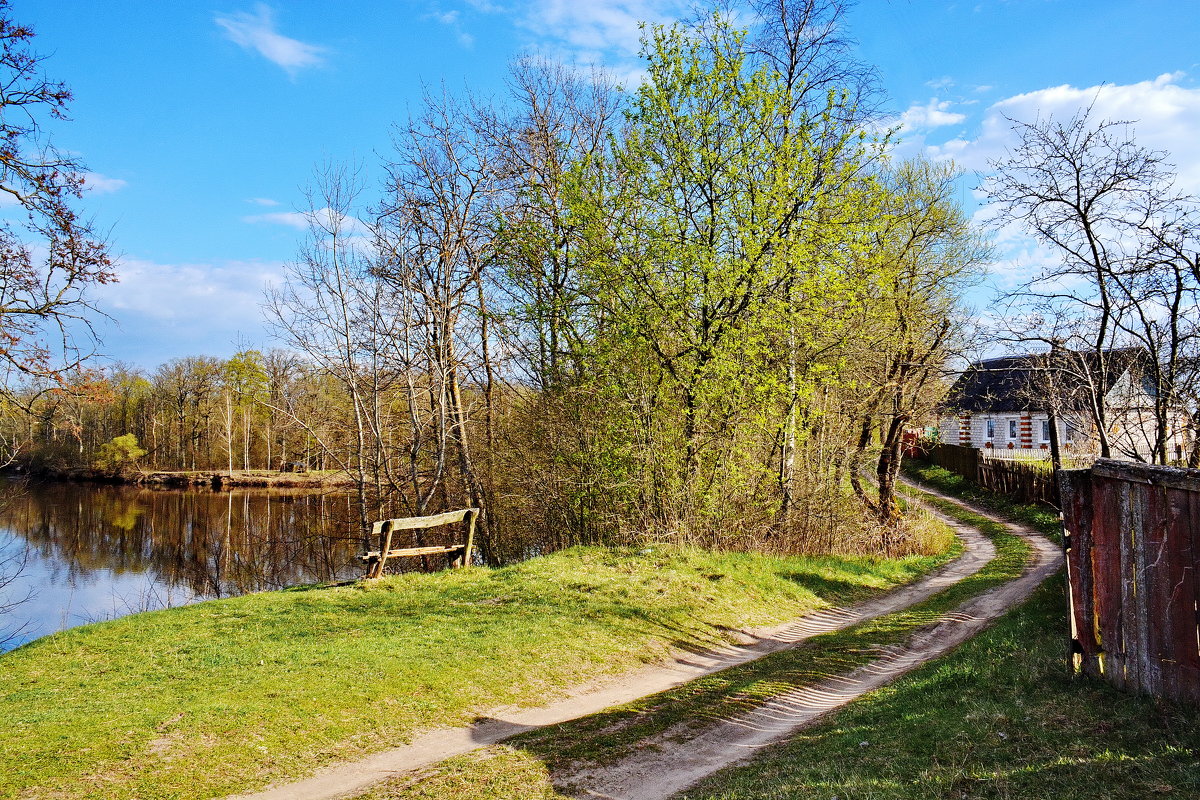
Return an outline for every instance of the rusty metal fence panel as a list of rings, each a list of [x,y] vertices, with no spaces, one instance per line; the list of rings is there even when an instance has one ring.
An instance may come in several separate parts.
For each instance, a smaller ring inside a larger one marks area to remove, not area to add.
[[[1196,566],[1200,550],[1200,471],[1101,460],[1089,470],[1061,470],[1060,476],[1071,602],[1071,624],[1075,665],[1082,673],[1102,677],[1120,688],[1193,703],[1200,702],[1200,577]]]

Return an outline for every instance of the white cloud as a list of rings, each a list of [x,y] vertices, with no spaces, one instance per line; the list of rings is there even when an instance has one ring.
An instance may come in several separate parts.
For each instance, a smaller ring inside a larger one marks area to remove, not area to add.
[[[471,48],[474,44],[474,37],[463,29],[461,22],[459,9],[446,12],[435,11],[425,15],[425,19],[431,19],[441,24],[450,28],[461,45],[465,48]]]
[[[1168,160],[1177,167],[1181,190],[1200,194],[1200,143],[1194,134],[1200,127],[1200,89],[1182,85],[1184,75],[1175,73],[1127,85],[1108,84],[1081,88],[1067,85],[1049,87],[1008,97],[986,108],[971,135],[961,135],[943,142],[925,146],[925,151],[934,158],[952,158],[962,167],[985,174],[989,169],[989,162],[1003,157],[1017,143],[1009,118],[1029,123],[1050,118],[1065,121],[1090,106],[1092,121],[1111,120],[1130,121],[1136,141],[1141,147],[1168,152]],[[997,224],[997,209],[982,205],[975,215],[976,222],[993,229],[997,258],[991,267],[990,288],[995,291],[1010,290],[1061,261],[1061,253],[1031,238],[1020,223]],[[986,196],[976,188],[973,199],[986,204]]]
[[[242,217],[242,221],[253,224],[263,223],[283,225],[301,230],[308,230],[310,223],[308,215],[300,212],[273,212],[269,213]]]
[[[366,236],[371,229],[359,219],[340,214],[327,207],[313,211],[274,212],[242,217],[242,221],[253,224],[276,224],[307,231],[314,222],[327,229],[338,225],[351,236]]]
[[[924,105],[914,104],[901,114],[900,121],[903,130],[908,131],[919,129],[927,129],[958,124],[966,120],[966,115],[948,110],[953,104],[949,101],[932,98]]]
[[[691,6],[682,0],[590,0],[586,3],[575,0],[535,0],[522,5],[516,23],[535,37],[540,45],[557,51],[568,60],[578,63],[601,63],[631,59],[636,56],[640,46],[639,22],[668,23],[686,14]]]
[[[1126,85],[1106,84],[1082,88],[1065,85],[1024,93],[999,101],[986,109],[978,134],[973,138],[958,138],[927,148],[934,158],[951,157],[968,169],[987,170],[989,161],[1001,157],[1016,142],[1008,118],[1029,122],[1050,117],[1065,120],[1091,104],[1093,120],[1125,120],[1133,123],[1133,131],[1140,146],[1169,153],[1168,160],[1177,166],[1181,189],[1200,193],[1200,140],[1195,133],[1200,127],[1200,89],[1181,86],[1182,73],[1171,73],[1154,79]]]
[[[86,190],[98,194],[107,194],[116,192],[128,185],[127,182],[121,179],[108,177],[98,173],[89,172],[84,175],[85,182],[84,186]]]
[[[228,261],[213,263],[167,264],[126,257],[115,265],[120,282],[96,287],[92,293],[99,309],[110,315],[112,321],[101,320],[98,326],[104,352],[111,357],[150,368],[173,358],[192,355],[229,356],[247,341],[257,346],[270,346],[270,333],[265,324],[261,307],[267,286],[283,283],[285,266],[278,262],[256,261]]]
[[[283,68],[292,78],[300,69],[322,65],[327,48],[286,37],[277,31],[272,9],[265,4],[258,3],[253,13],[235,12],[227,16],[216,16],[215,23],[223,29],[227,38],[247,50],[254,50],[265,58]]]
[[[95,288],[97,300],[101,308],[119,320],[129,315],[201,325],[220,325],[230,322],[257,324],[264,289],[268,284],[280,281],[283,267],[281,263],[250,261],[230,261],[217,264],[162,264],[140,259],[125,258],[115,266],[120,282]]]
[[[275,207],[281,205],[281,202],[268,198],[256,197],[254,198],[248,198],[246,202],[256,205],[268,207]]]

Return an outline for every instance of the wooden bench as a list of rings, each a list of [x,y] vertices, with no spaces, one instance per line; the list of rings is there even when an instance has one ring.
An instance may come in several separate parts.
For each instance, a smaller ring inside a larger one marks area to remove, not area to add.
[[[429,516],[393,519],[373,522],[372,535],[385,539],[382,550],[370,551],[358,557],[367,564],[367,578],[377,578],[383,575],[388,558],[445,554],[451,557],[451,563],[461,568],[471,563],[475,525],[479,512],[479,508],[468,508]],[[425,529],[466,521],[466,544],[404,548],[396,549],[391,548],[393,535],[396,531]]]

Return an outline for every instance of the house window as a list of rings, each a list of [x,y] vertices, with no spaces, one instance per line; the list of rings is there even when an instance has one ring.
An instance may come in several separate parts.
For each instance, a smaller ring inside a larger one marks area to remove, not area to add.
[[[995,429],[994,420],[990,419],[986,419],[986,438],[989,440],[993,440],[995,433]]]
[[[1050,442],[1050,421],[1048,420],[1041,420],[1041,442]]]
[[[1018,439],[1018,422],[1015,418],[1008,420],[1008,439]]]

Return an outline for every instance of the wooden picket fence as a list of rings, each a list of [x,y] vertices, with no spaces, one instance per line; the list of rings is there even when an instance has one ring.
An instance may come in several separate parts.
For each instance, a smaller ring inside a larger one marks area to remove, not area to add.
[[[1200,703],[1200,575],[1196,566],[1200,555],[1200,471],[1102,460],[1089,469],[1060,471],[1070,593],[1073,661],[1078,672],[1103,678],[1121,688],[1185,702]]]
[[[1056,503],[1053,471],[1048,461],[1030,461],[988,457],[979,449],[944,443],[939,443],[930,449],[928,457],[935,464],[962,476],[988,490],[1008,496],[1020,502],[1038,502],[1052,505]]]
[[[947,470],[960,475],[973,482],[978,482],[978,469],[981,456],[979,449],[944,443],[937,443],[929,451],[928,458],[935,464]]]
[[[1009,460],[983,457],[979,461],[977,482],[985,488],[996,493],[1008,496],[1020,502],[1031,503],[1036,502],[1053,506],[1057,504],[1056,489],[1054,481],[1054,472],[1050,462]]]

